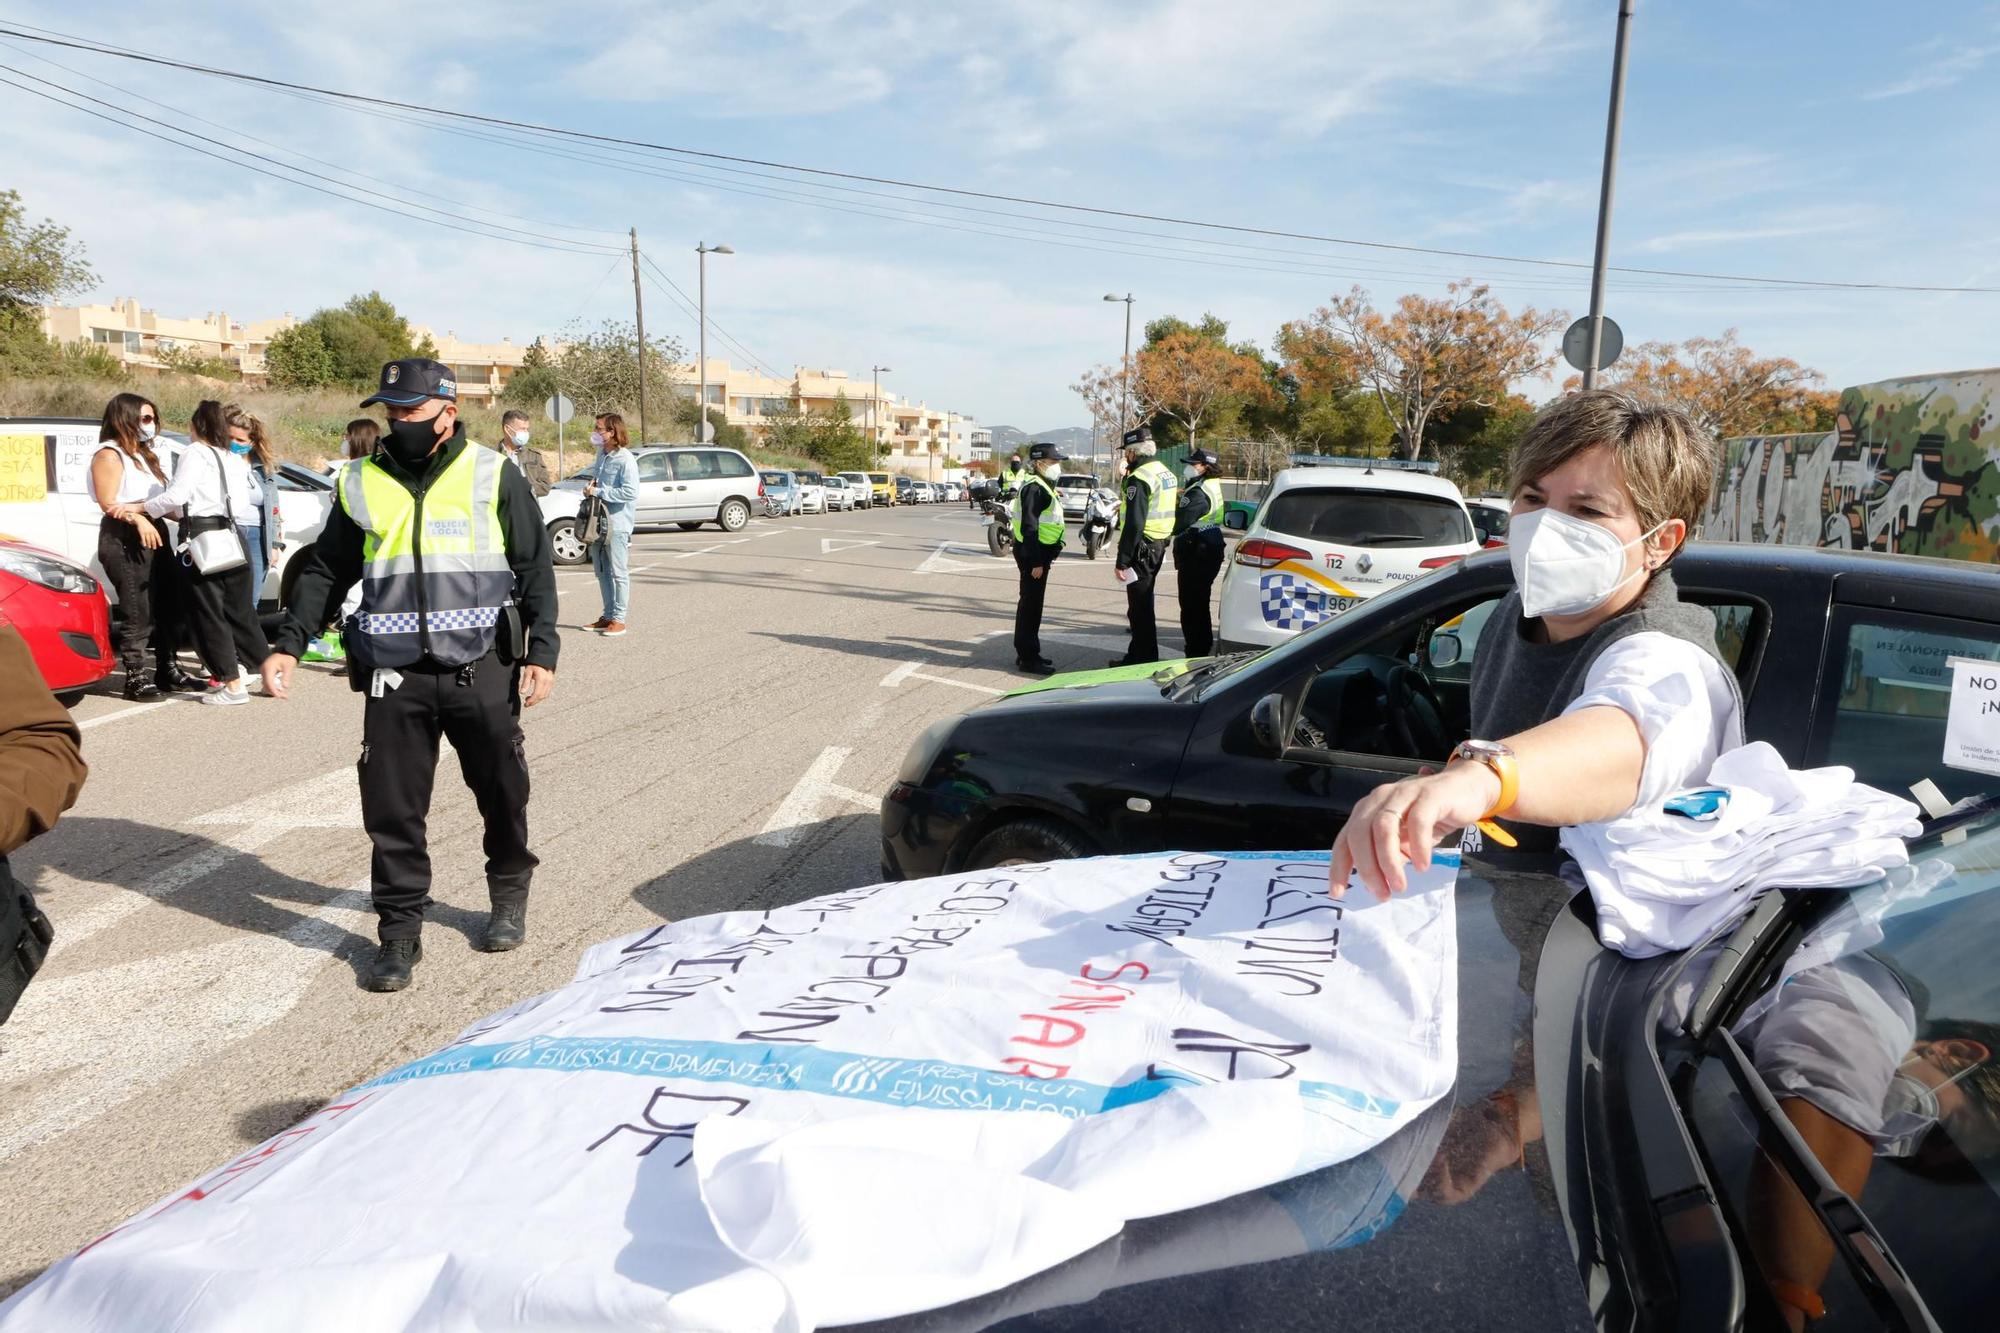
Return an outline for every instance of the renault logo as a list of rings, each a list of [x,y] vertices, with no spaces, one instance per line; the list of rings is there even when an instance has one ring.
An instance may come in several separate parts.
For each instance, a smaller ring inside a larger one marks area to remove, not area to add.
[[[1356,565],[1360,572],[1364,574],[1369,573],[1372,569],[1373,562],[1372,557],[1364,553],[1356,560]]]

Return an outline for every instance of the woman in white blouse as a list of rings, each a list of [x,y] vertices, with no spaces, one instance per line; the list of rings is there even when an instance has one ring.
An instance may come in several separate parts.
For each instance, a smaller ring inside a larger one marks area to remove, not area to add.
[[[122,505],[113,511],[117,517],[133,511],[157,518],[177,509],[184,511],[183,538],[218,529],[234,534],[236,528],[252,511],[250,470],[246,460],[230,451],[231,442],[249,443],[248,417],[238,408],[207,399],[198,405],[191,422],[192,444],[181,452],[172,480],[156,494],[135,505]],[[244,665],[254,670],[269,653],[269,644],[253,615],[248,560],[226,570],[205,574],[183,560],[189,617],[197,650],[211,677],[221,684],[202,699],[205,704],[230,705],[248,703]]]
[[[90,471],[92,494],[105,514],[100,524],[97,553],[108,580],[116,590],[124,619],[119,648],[125,675],[123,694],[129,700],[151,699],[168,690],[197,688],[195,683],[174,662],[177,618],[173,561],[165,523],[134,508],[164,489],[167,480],[153,445],[159,425],[156,405],[138,394],[120,393],[106,403],[100,433],[101,448],[93,455]],[[144,677],[145,656],[150,647],[157,667],[152,682]]]

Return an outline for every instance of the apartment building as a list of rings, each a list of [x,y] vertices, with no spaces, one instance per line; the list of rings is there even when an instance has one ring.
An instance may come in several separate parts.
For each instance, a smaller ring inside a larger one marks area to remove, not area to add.
[[[832,413],[843,396],[857,430],[874,441],[886,467],[915,476],[939,475],[960,467],[972,457],[974,421],[970,415],[903,398],[885,385],[878,393],[874,376],[855,376],[842,369],[794,367],[791,379],[782,379],[760,370],[737,366],[722,358],[708,359],[709,405],[725,409],[729,423],[761,436],[770,415],[794,406],[810,413]],[[695,393],[698,378],[693,364],[678,368],[684,392]]]
[[[178,354],[233,363],[246,381],[259,384],[265,376],[265,353],[273,336],[299,322],[293,314],[247,323],[213,310],[198,318],[165,316],[129,297],[109,304],[43,307],[41,323],[44,335],[63,343],[91,343],[111,353],[132,370],[156,373],[169,368],[169,357]],[[428,335],[437,347],[438,359],[454,368],[462,395],[471,398],[496,398],[521,365],[527,348],[504,338],[499,343],[475,343],[459,339],[453,331],[440,334],[424,326],[411,325],[418,340]]]

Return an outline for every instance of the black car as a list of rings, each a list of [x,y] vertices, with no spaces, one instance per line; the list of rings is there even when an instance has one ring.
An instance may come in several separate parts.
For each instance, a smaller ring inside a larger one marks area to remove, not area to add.
[[[1002,1293],[896,1323],[902,1329],[1306,1328],[1395,1325],[1425,1328],[1785,1329],[1808,1307],[1825,1310],[1813,1328],[1989,1328],[2000,1277],[1982,1261],[2000,1235],[2000,892],[2000,778],[1941,767],[1949,657],[2000,658],[2000,576],[1957,562],[1745,546],[1694,546],[1675,565],[1683,596],[1715,610],[1719,649],[1744,684],[1747,732],[1801,765],[1845,764],[1890,791],[1929,777],[1961,808],[1935,821],[1914,862],[1943,876],[1858,891],[1770,893],[1726,936],[1686,953],[1633,961],[1599,946],[1590,899],[1557,875],[1554,857],[1471,857],[1458,881],[1460,1069],[1453,1097],[1367,1157],[1197,1211],[1132,1224],[1099,1249]],[[935,726],[917,742],[883,807],[885,872],[908,876],[1098,852],[1325,847],[1348,806],[1369,788],[1440,757],[1467,732],[1469,671],[1487,615],[1512,582],[1504,559],[1489,555],[1383,596],[1281,648],[1101,685],[1033,689]],[[1928,1068],[1930,1111],[1886,1164],[1779,1074],[1789,1042],[1826,1053],[1822,1079],[1902,1088]],[[1791,995],[1835,997],[1776,1037],[1768,1016]],[[1905,997],[1894,1039],[1865,1035],[1890,989]],[[1890,977],[1841,1000],[1849,974]],[[1861,930],[1841,918],[1886,903]]]

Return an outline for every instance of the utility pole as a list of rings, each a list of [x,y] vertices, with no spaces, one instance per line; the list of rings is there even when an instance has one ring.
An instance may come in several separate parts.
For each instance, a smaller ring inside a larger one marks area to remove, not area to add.
[[[711,428],[706,415],[707,408],[705,286],[706,258],[709,253],[734,254],[733,248],[725,244],[709,248],[704,242],[699,242],[697,247],[699,271],[698,324],[699,393],[695,443],[705,443]],[[725,422],[727,415],[727,407],[725,402]]]
[[[880,468],[880,441],[878,419],[880,396],[879,375],[892,368],[877,365],[872,367],[873,383],[869,417],[872,453],[876,470]]]
[[[634,226],[630,233],[632,268],[635,303],[635,328],[637,340],[638,370],[638,410],[641,444],[648,442],[646,398],[647,358],[647,346],[643,321],[643,305],[640,268],[640,255]]]
[[[1622,118],[1622,102],[1630,25],[1636,0],[1620,0],[1615,41],[1613,66],[1590,297],[1588,349],[1582,373],[1582,387],[1587,390],[1595,386],[1602,347],[1604,290],[1617,158]]]

